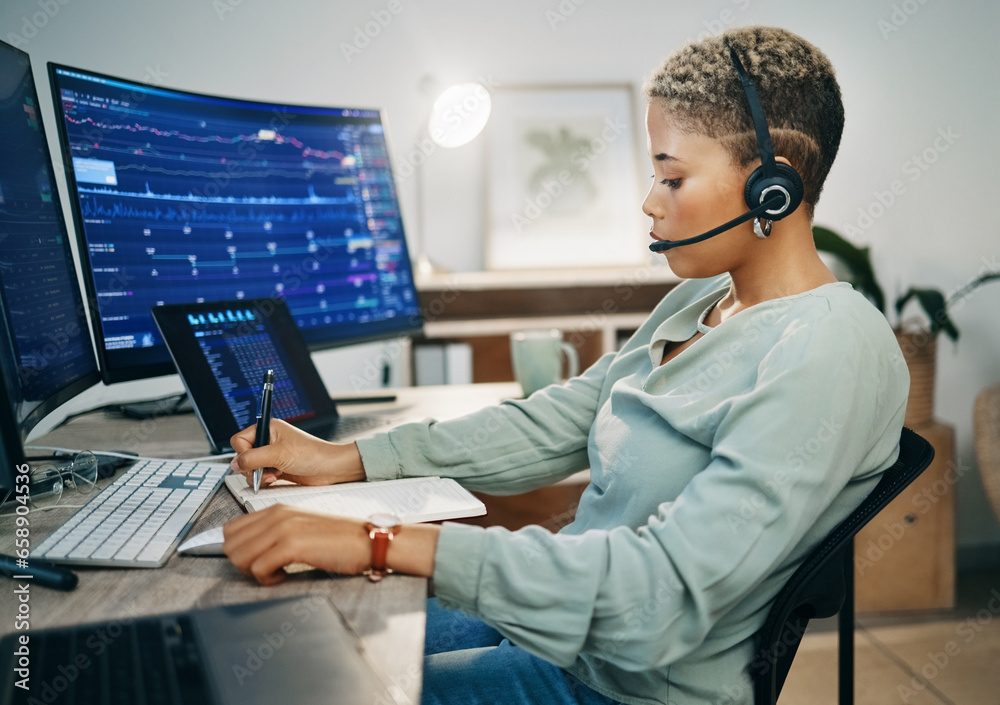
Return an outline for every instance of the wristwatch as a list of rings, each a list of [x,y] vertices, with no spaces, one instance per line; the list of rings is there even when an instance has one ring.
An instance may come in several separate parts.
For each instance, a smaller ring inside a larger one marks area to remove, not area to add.
[[[371,565],[364,573],[373,582],[377,582],[393,571],[386,566],[387,551],[390,543],[401,528],[401,520],[396,515],[385,513],[377,513],[370,516],[366,522],[365,527],[372,541]]]

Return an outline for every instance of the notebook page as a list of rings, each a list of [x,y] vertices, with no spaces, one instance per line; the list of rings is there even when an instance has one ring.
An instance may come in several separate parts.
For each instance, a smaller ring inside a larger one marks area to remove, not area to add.
[[[318,512],[365,519],[373,513],[385,512],[397,515],[404,522],[436,521],[485,514],[485,508],[482,503],[453,480],[444,478],[411,478],[402,480],[356,483],[320,488],[287,487],[263,492],[246,500],[247,508],[256,511],[274,504],[283,503]]]
[[[293,502],[295,497],[300,497],[312,493],[325,493],[340,487],[345,487],[351,485],[338,485],[312,486],[298,485],[285,480],[278,480],[273,484],[261,489],[261,493],[266,492],[268,496],[285,498],[289,504]],[[225,484],[241,505],[262,495],[254,495],[252,488],[248,485],[242,474],[232,473],[225,477]]]

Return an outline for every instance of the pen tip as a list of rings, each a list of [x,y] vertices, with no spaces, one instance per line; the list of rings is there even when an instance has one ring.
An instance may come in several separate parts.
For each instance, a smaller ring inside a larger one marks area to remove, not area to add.
[[[264,374],[264,383],[273,383],[274,379],[274,374],[273,370],[268,369]]]

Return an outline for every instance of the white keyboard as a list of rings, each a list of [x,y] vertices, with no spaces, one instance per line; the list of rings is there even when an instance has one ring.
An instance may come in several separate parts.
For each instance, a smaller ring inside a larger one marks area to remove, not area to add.
[[[73,565],[123,567],[158,567],[163,566],[229,472],[229,465],[170,460],[145,460],[137,463],[111,484],[103,489],[30,553],[32,558]]]

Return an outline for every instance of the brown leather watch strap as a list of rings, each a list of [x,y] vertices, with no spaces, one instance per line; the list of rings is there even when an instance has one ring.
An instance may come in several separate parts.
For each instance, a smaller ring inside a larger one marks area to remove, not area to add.
[[[393,571],[386,566],[389,545],[400,528],[399,519],[392,515],[381,514],[373,515],[365,525],[372,543],[371,561],[369,569],[365,573],[372,582],[377,582]]]

